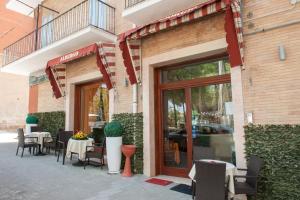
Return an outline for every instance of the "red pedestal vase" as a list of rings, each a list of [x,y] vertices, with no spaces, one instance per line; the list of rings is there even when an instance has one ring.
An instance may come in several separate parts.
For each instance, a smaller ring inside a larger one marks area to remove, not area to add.
[[[136,146],[134,145],[122,145],[122,148],[121,146],[122,151],[126,158],[123,174],[122,172],[122,176],[126,177],[130,177],[132,176],[131,169],[131,165],[130,160],[131,156],[135,153],[136,149]]]

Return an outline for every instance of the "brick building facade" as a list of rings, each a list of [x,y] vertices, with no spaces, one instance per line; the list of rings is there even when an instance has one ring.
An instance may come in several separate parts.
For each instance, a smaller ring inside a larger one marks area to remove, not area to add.
[[[151,9],[150,1],[135,5],[128,6],[124,1],[109,0],[105,2],[114,8],[115,26],[113,34],[106,38],[111,43],[116,43],[115,58],[115,88],[109,91],[109,114],[120,113],[143,112],[144,118],[144,173],[148,175],[163,174],[176,175],[177,171],[172,172],[166,163],[165,140],[179,145],[181,160],[187,159],[187,169],[191,163],[190,158],[193,144],[188,141],[181,140],[188,144],[182,147],[179,141],[175,142],[165,138],[167,124],[167,130],[177,130],[181,123],[176,121],[174,126],[170,127],[173,115],[179,115],[193,114],[192,118],[186,118],[192,123],[193,128],[184,125],[188,136],[194,140],[193,134],[200,132],[201,127],[207,127],[210,131],[224,132],[234,130],[232,135],[234,144],[230,152],[236,156],[226,155],[240,166],[245,166],[244,151],[244,135],[243,126],[249,122],[257,124],[295,124],[299,123],[300,112],[298,104],[300,84],[297,74],[298,70],[297,59],[300,53],[299,44],[299,4],[292,4],[286,0],[242,1],[242,11],[244,42],[244,61],[243,66],[233,66],[228,74],[224,74],[220,68],[220,64],[224,65],[231,56],[227,51],[228,41],[226,41],[225,20],[225,10],[161,31],[156,32],[141,38],[140,54],[141,68],[141,84],[130,86],[122,54],[117,36],[135,27],[141,21],[147,21],[147,7]],[[96,62],[96,54],[91,54],[66,63],[66,97],[56,99],[53,95],[51,86],[48,80],[32,85],[30,92],[30,112],[66,111],[66,130],[74,130],[76,110],[76,86],[103,79]],[[184,105],[188,108],[179,108],[173,113],[167,109],[168,105],[164,100],[156,100],[164,97],[164,92],[177,89],[182,82],[184,86],[186,100],[192,102],[196,95],[188,95],[196,87],[200,87],[199,91],[207,86],[214,86],[220,88],[224,88],[226,84],[230,84],[231,91],[218,89],[220,93],[208,97],[215,97],[215,106],[207,105],[205,110],[196,116],[193,106],[202,109],[206,107],[198,102],[189,106],[187,102],[174,104],[174,108]],[[188,80],[177,80],[179,85],[164,84],[161,75],[165,70],[173,67],[173,69],[188,67],[192,64],[199,65],[204,64],[211,66],[218,61],[219,72],[213,81],[201,76],[198,81]],[[81,0],[67,1],[60,1],[46,0],[41,4],[60,13],[53,16],[58,16],[82,2]],[[230,128],[215,128],[217,122],[211,123],[202,119],[197,122],[197,118],[206,113],[212,112],[214,106],[218,109],[215,113],[219,118],[215,120],[223,126],[230,124]],[[40,76],[44,74],[46,62],[42,62],[36,71],[30,72],[30,76]],[[185,5],[181,5],[180,9],[173,6],[173,13],[197,5],[197,1],[191,1]],[[279,45],[284,48],[286,55],[284,60],[279,59]],[[157,20],[167,16],[160,13],[172,12],[161,8],[157,10],[157,16],[161,16]],[[77,50],[72,48],[64,52],[61,48],[58,57]],[[222,146],[219,141],[211,138],[211,145],[216,145],[218,153],[218,145]],[[229,120],[233,114],[233,119],[232,123],[223,122]],[[160,116],[167,110],[169,116]],[[185,172],[180,171],[180,176],[186,176]],[[79,47],[89,46],[89,42]],[[223,96],[228,99],[222,103]],[[170,118],[163,123],[164,117]],[[161,86],[161,93],[156,91]],[[209,80],[210,84],[202,83]],[[56,57],[49,57],[47,61]],[[227,107],[222,109],[220,114],[220,107]],[[94,42],[104,42],[100,40]]]

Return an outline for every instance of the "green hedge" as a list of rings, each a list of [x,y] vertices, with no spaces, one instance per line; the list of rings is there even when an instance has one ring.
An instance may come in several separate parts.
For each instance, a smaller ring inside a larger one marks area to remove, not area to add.
[[[56,111],[54,112],[50,112],[36,113],[32,113],[29,115],[35,116],[39,119],[38,124],[44,131],[49,132],[50,132],[52,136],[55,136],[59,128],[65,128],[65,112],[63,111]]]
[[[126,132],[123,135],[123,144],[133,144],[137,147],[135,155],[132,158],[132,169],[134,173],[142,174],[143,172],[143,117],[142,113],[138,113],[134,114],[130,113],[124,113],[120,114],[114,114],[113,116],[113,120],[116,120],[120,122]],[[123,168],[124,162],[124,156],[123,159],[122,166]]]
[[[245,127],[246,151],[246,155],[257,155],[264,159],[265,164],[261,176],[259,183],[259,189],[258,200],[300,200],[300,125],[250,125]]]

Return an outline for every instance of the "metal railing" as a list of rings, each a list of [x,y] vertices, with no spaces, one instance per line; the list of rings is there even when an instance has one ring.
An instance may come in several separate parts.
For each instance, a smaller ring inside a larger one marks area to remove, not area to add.
[[[12,44],[4,48],[3,62],[3,66],[15,61],[53,43],[64,38],[73,34],[89,26],[92,26],[113,34],[115,33],[115,8],[105,3],[100,0],[86,0],[81,3],[75,6],[64,13],[58,16],[52,20],[44,24],[40,27]]]
[[[125,8],[129,8],[135,6],[135,5],[145,1],[147,0],[125,0]]]

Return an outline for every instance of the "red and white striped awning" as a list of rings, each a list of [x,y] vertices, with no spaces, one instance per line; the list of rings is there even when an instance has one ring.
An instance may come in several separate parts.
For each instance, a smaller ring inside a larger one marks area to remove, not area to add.
[[[113,77],[115,76],[115,44],[109,43],[104,43],[96,44],[96,43],[80,49],[75,51],[53,59],[48,62],[45,71],[47,75],[51,85],[55,97],[58,98],[65,96],[66,76],[66,63],[91,54],[96,53],[96,59],[97,65],[102,75],[103,80],[106,84],[106,85],[109,90],[114,87],[114,81]]]
[[[122,52],[125,67],[129,77],[131,84],[139,83],[140,81],[141,68],[140,41],[141,38],[160,31],[168,29],[172,27],[198,19],[216,13],[223,11],[226,11],[225,24],[226,38],[228,45],[228,49],[229,60],[232,67],[241,66],[243,63],[243,47],[242,24],[240,12],[240,0],[211,0],[191,8],[144,26],[133,29],[119,35],[119,39],[120,43],[119,46]]]

